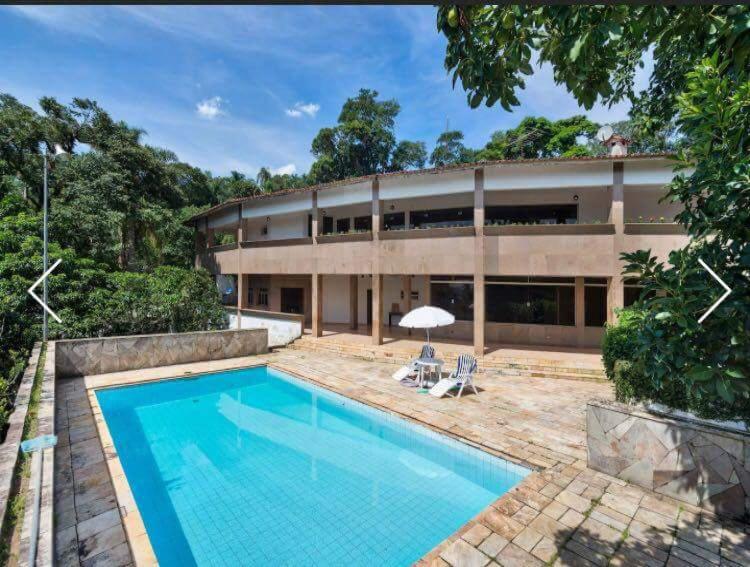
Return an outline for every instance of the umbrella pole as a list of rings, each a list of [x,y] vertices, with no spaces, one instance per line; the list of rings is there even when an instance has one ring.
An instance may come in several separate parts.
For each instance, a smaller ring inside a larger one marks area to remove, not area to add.
[[[429,328],[426,329],[427,335],[427,341],[428,347],[430,344],[430,339]]]

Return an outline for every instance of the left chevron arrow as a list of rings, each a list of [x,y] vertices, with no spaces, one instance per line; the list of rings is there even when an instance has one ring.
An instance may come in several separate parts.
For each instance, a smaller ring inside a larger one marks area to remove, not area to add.
[[[62,321],[49,307],[43,300],[34,293],[34,289],[47,278],[52,271],[62,262],[62,259],[58,259],[32,286],[28,288],[27,292],[59,323],[62,323]]]

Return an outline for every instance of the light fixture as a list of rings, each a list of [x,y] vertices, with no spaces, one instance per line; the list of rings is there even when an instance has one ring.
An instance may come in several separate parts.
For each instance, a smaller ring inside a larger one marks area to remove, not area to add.
[[[44,143],[43,160],[43,270],[45,274],[48,268],[48,172],[50,165],[50,160],[57,161],[66,159],[69,155],[59,143],[53,144],[54,152],[50,155],[48,151],[46,143]],[[46,342],[48,337],[48,315],[46,309],[43,309],[43,341]],[[44,278],[43,283],[43,301],[45,305],[48,303],[48,278]]]
[[[395,210],[395,205],[393,204],[391,204],[389,208],[390,208],[391,211]]]
[[[579,197],[576,193],[573,197],[574,202],[575,201],[578,201],[579,199]]]
[[[270,217],[269,215],[266,219],[266,222],[270,222]]]

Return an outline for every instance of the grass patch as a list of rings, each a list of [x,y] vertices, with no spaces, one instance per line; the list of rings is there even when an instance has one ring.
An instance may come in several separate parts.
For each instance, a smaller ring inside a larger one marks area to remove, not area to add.
[[[17,552],[26,501],[26,496],[31,470],[31,458],[21,451],[15,467],[11,492],[6,513],[0,533],[0,565],[12,565],[18,562]],[[38,413],[41,396],[45,362],[46,358],[46,345],[43,345],[41,350],[33,384],[21,439],[25,440],[35,436],[38,428]]]

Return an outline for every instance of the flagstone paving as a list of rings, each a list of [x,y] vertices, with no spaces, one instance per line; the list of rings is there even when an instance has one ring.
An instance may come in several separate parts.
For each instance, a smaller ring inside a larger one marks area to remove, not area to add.
[[[286,349],[267,355],[62,380],[57,389],[57,429],[60,439],[56,455],[56,552],[58,565],[109,566],[131,565],[134,555],[146,565],[141,547],[149,546],[145,532],[128,541],[122,518],[128,523],[128,505],[118,505],[110,475],[115,454],[110,442],[102,442],[87,390],[102,386],[206,372],[266,362],[349,397],[426,424],[438,430],[536,469],[523,482],[499,499],[420,561],[420,566],[554,565],[725,565],[731,567],[750,564],[750,537],[747,524],[722,520],[700,509],[654,494],[586,467],[585,405],[590,398],[611,398],[609,384],[481,373],[476,380],[481,394],[439,400],[400,385],[390,378],[394,365],[309,351]]]

